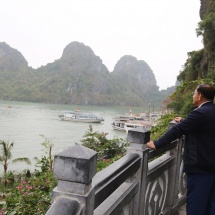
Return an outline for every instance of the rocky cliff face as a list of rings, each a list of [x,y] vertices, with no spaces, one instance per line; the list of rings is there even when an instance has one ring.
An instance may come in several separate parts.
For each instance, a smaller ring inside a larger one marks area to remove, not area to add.
[[[138,61],[135,57],[131,56],[123,56],[117,63],[114,69],[113,73],[117,75],[124,75],[136,78],[138,81],[150,85],[156,86],[156,80],[152,70],[151,69],[146,62],[142,60]]]
[[[213,0],[201,0],[200,15],[200,17],[202,20],[201,26],[203,39],[204,48],[204,52],[202,61],[202,65],[206,68],[204,72],[206,74],[211,78],[215,78],[215,30],[215,1]]]
[[[200,0],[201,2],[200,13],[200,17],[203,21],[204,16],[211,12],[215,12],[215,1],[213,0]]]
[[[117,63],[112,74],[115,78],[121,87],[123,89],[123,88],[130,92],[130,96],[134,99],[138,96],[144,103],[149,103],[154,102],[150,99],[155,99],[160,102],[158,87],[156,84],[156,80],[152,70],[151,69],[146,62],[142,60],[138,61],[135,57],[127,55],[121,58]],[[123,94],[123,90],[119,90]]]
[[[182,70],[177,78],[178,78],[178,81],[186,83],[186,82],[190,82],[202,79],[208,79],[215,80],[215,0],[201,0],[200,15],[202,20],[198,23],[198,27],[196,30],[198,36],[202,37],[203,47],[202,49],[194,51],[188,53],[188,58],[185,63]],[[185,91],[189,92],[189,87],[188,86]],[[176,103],[177,105],[177,100]]]
[[[82,43],[76,42],[72,42],[66,46],[63,52],[63,54],[60,60],[61,61],[70,65],[71,67],[71,69],[88,72],[89,74],[92,73],[98,72],[105,73],[109,73],[109,72],[105,66],[100,58],[101,57],[96,56],[90,47],[87,46]]]
[[[18,70],[23,68],[27,68],[28,67],[28,63],[27,62],[23,56],[20,52],[13,48],[12,48],[4,42],[0,42],[0,72],[5,71],[12,71],[16,72]]]

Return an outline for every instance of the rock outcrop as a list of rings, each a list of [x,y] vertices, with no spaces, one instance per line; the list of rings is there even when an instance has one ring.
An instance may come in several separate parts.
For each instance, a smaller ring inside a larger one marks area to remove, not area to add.
[[[203,21],[204,16],[210,13],[211,12],[215,12],[215,1],[213,0],[200,0],[201,2],[200,13],[200,17]]]

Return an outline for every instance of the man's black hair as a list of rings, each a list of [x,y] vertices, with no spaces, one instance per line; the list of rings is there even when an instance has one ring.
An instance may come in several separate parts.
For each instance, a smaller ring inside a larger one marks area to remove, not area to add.
[[[213,85],[209,84],[202,84],[197,87],[197,92],[201,94],[202,94],[203,97],[209,100],[213,101],[215,96],[215,87]]]

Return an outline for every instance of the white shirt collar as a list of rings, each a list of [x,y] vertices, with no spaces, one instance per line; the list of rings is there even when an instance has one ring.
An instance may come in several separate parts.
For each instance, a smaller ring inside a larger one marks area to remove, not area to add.
[[[203,104],[210,102],[212,101],[207,101],[198,106],[199,109]]]

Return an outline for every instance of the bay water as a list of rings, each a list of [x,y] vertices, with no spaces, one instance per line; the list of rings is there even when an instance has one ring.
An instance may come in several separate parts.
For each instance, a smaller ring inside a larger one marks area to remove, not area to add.
[[[128,114],[130,109],[131,109],[133,113],[137,113],[144,112],[143,108],[139,107],[125,107],[121,106],[115,107],[88,106],[68,105],[33,103],[23,102],[5,101],[0,100],[0,140],[8,141],[14,143],[14,146],[12,150],[13,159],[22,157],[26,157],[30,159],[32,163],[30,166],[24,163],[9,164],[9,171],[21,171],[25,169],[28,169],[32,171],[35,169],[35,162],[34,157],[42,158],[40,157],[45,154],[42,150],[43,148],[40,144],[45,140],[40,136],[43,135],[54,143],[53,151],[53,155],[75,144],[81,144],[80,140],[83,139],[83,136],[89,128],[90,123],[65,121],[60,120],[59,115],[66,111],[74,111],[79,107],[81,112],[84,112],[100,114],[105,120],[101,123],[91,123],[94,131],[103,132],[108,133],[107,138],[112,139],[113,137],[126,139],[127,135],[125,132],[113,130],[112,125],[113,117],[120,114]],[[3,174],[3,166],[0,166],[0,174]]]

